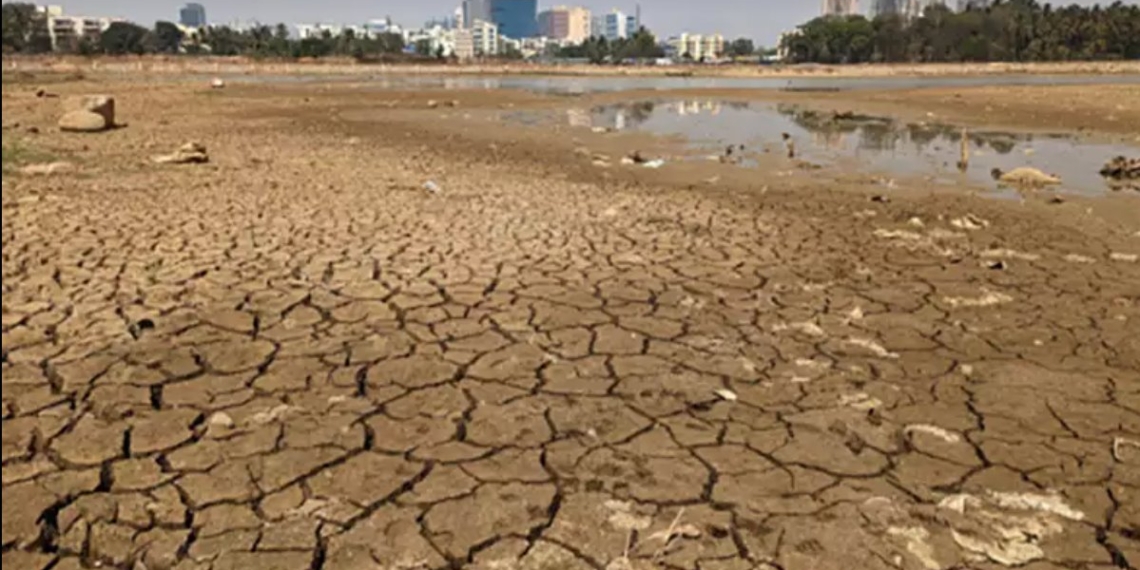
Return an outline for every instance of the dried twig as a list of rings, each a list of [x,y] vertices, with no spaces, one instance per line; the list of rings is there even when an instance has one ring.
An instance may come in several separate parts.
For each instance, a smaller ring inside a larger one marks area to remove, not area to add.
[[[668,547],[674,534],[674,532],[682,517],[685,511],[685,507],[681,507],[673,520],[669,526],[666,532],[663,545],[655,552],[652,561],[655,563]]]

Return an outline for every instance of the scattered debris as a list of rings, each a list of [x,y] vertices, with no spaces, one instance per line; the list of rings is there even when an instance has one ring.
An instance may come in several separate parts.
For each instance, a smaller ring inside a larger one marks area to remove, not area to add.
[[[629,160],[631,164],[644,164],[650,161],[646,158],[639,151],[635,151],[626,157],[625,158]],[[623,164],[625,163],[625,159],[623,159]]]
[[[966,214],[965,216],[951,220],[951,225],[957,228],[972,231],[988,228],[990,226],[990,222],[972,214]]]
[[[921,526],[911,527],[891,527],[887,529],[887,533],[892,536],[905,539],[907,550],[921,562],[927,570],[941,570],[943,566],[935,557],[933,546],[928,541],[931,533]],[[902,567],[901,563],[896,566]]]
[[[1120,463],[1124,461],[1122,454],[1122,448],[1129,446],[1140,449],[1140,442],[1133,441],[1122,437],[1116,437],[1113,441],[1112,452],[1113,458]]]
[[[1003,271],[1008,269],[1008,264],[1003,260],[999,260],[995,261],[983,261],[982,266],[988,269],[993,270]]]
[[[950,519],[952,538],[960,548],[1005,566],[1021,566],[1046,557],[1041,545],[1044,538],[1064,532],[1060,519],[1083,521],[1084,514],[1071,508],[1056,495],[991,492],[982,497],[962,494],[948,496],[939,503],[939,508],[955,514]]]
[[[1073,253],[1074,254],[1068,254],[1063,257],[1064,261],[1072,263],[1087,264],[1091,264],[1095,263],[1095,259],[1091,257]]]
[[[878,357],[889,359],[899,359],[899,354],[888,351],[886,348],[875,342],[868,339],[856,338],[848,338],[843,343],[860,347],[868,350]]]
[[[813,336],[821,337],[826,335],[825,331],[816,323],[808,321],[803,322],[785,323],[776,324],[773,328],[773,332],[782,332],[790,330]]]
[[[225,88],[226,84],[224,80],[216,76],[211,82],[211,89],[221,89]]]
[[[1140,260],[1140,255],[1135,254],[1131,254],[1116,252],[1112,252],[1110,255],[1110,259],[1114,261],[1127,262],[1134,263]]]
[[[152,157],[152,161],[159,164],[201,164],[209,162],[209,157],[205,147],[199,143],[193,142],[188,142],[183,145],[173,153]]]
[[[1047,174],[1035,168],[1029,167],[1020,167],[1007,172],[1003,172],[999,169],[995,168],[992,172],[999,181],[1010,185],[1033,188],[1060,184],[1061,180],[1059,177]]]
[[[738,396],[733,392],[729,390],[725,389],[719,389],[713,392],[723,400],[733,402],[738,400]]]
[[[49,92],[42,88],[36,89],[35,96],[38,98],[57,98],[60,96],[55,93]]]
[[[256,413],[251,418],[251,422],[259,425],[263,425],[275,422],[284,417],[288,414],[299,409],[292,406],[281,404],[271,409]]]
[[[21,168],[21,173],[28,175],[51,175],[69,171],[74,167],[70,162],[56,161],[55,162],[31,164]]]
[[[872,397],[865,393],[855,393],[857,394],[841,395],[838,402],[839,407],[849,407],[864,411],[880,408],[884,404],[879,400]]]
[[[1020,252],[1009,249],[991,249],[983,251],[979,254],[982,258],[989,259],[1015,259],[1027,261],[1035,261],[1040,259],[1040,255]]]
[[[458,100],[452,100],[448,101],[446,105],[451,108],[455,108],[459,107],[460,103]]]
[[[599,126],[591,127],[591,131],[596,134],[600,134],[609,133],[610,131],[609,127]]]
[[[1100,176],[1117,180],[1132,179],[1140,179],[1140,158],[1134,158],[1130,159],[1123,156],[1118,156],[1106,162],[1100,171]]]
[[[1005,303],[1012,302],[1013,298],[1007,294],[989,291],[984,291],[983,295],[974,298],[964,297],[944,297],[942,300],[953,308],[976,308],[987,307]]]
[[[427,191],[432,194],[438,194],[442,192],[442,188],[435,182],[430,180],[424,183],[423,188]]]
[[[913,432],[924,433],[938,438],[948,443],[958,443],[961,439],[959,435],[937,426],[926,424],[914,424],[906,426],[903,430],[903,433],[908,436]]]
[[[225,428],[234,428],[235,423],[231,416],[230,416],[224,412],[216,412],[209,417],[209,425]]]
[[[657,169],[662,167],[665,163],[665,159],[655,159],[646,162],[642,165],[646,168]]]
[[[890,201],[889,197],[882,195],[874,195],[869,199],[873,202],[878,203],[889,203]]]
[[[628,502],[613,500],[607,500],[603,505],[612,512],[608,518],[608,522],[615,528],[620,530],[637,531],[648,529],[652,523],[651,518],[634,514],[632,510],[632,505]]]

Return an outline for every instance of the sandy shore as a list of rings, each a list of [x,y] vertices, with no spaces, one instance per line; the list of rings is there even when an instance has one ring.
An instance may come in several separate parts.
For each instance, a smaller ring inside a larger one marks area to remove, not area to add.
[[[707,163],[673,164],[654,170],[617,162],[630,148],[670,153],[674,142],[563,126],[533,127],[503,121],[503,111],[558,108],[580,102],[516,91],[391,91],[356,85],[209,86],[97,78],[49,84],[60,99],[34,96],[37,79],[4,85],[3,270],[3,563],[9,568],[348,569],[472,569],[900,570],[1025,567],[1037,570],[1126,568],[1140,561],[1140,294],[1140,209],[1134,196],[1052,203],[1044,192],[1002,202],[977,191],[908,180],[891,189],[859,173],[801,169],[776,156],[754,169]],[[94,135],[63,134],[53,128],[65,96],[95,92],[114,94],[122,128]],[[17,145],[29,156],[67,161],[71,168],[48,176],[21,174],[8,149]],[[191,140],[208,148],[209,164],[173,166],[150,161]],[[963,92],[962,98],[933,98],[935,114],[980,105],[999,91]],[[1134,105],[1126,91],[1103,91],[1096,106]],[[1053,100],[1049,87],[1017,91],[1017,101]],[[917,95],[878,94],[861,103],[886,106]]]
[[[696,77],[780,78],[785,77],[883,77],[906,76],[931,77],[1022,74],[1041,75],[1140,75],[1140,61],[1103,62],[924,64],[759,66],[749,65],[698,66],[694,65],[623,67],[580,65],[508,64],[454,64],[450,65],[382,64],[362,64],[349,59],[332,58],[316,61],[282,61],[211,57],[194,58],[146,57],[98,58],[64,57],[22,57],[4,56],[5,72],[72,72],[193,74],[264,74],[335,75],[384,74],[401,75],[520,75],[625,76],[650,77],[689,75]]]

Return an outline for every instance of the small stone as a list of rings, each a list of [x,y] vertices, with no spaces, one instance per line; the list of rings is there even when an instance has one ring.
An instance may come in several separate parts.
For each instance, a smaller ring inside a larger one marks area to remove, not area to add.
[[[212,80],[211,84],[211,88],[216,89],[220,89],[225,88],[226,84],[224,80],[216,77]]]
[[[216,412],[210,417],[209,422],[210,425],[226,428],[233,428],[235,424],[234,420],[227,414],[223,412]]]
[[[81,111],[97,114],[103,117],[106,127],[114,126],[116,122],[115,109],[115,99],[107,95],[89,95],[69,99],[66,109],[68,112]]]
[[[80,110],[67,113],[60,118],[58,125],[62,132],[79,132],[83,133],[98,132],[106,130],[110,125],[102,115],[88,111],[84,111]]]

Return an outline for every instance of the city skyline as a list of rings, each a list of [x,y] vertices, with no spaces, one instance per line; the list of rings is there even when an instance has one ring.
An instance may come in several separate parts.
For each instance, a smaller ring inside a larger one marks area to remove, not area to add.
[[[740,0],[706,0],[697,7],[691,2],[680,0],[656,0],[652,3],[642,0],[643,24],[663,38],[685,32],[720,33],[728,38],[747,37],[762,45],[774,45],[779,34],[820,15],[820,2],[803,2],[789,3],[783,0],[757,0],[742,8]],[[284,23],[350,23],[391,16],[394,21],[415,28],[426,21],[452,15],[459,0],[422,0],[417,2],[362,0],[340,0],[318,4],[304,0],[232,0],[217,2],[199,0],[205,7],[211,24],[256,21],[269,24]],[[39,0],[41,4],[62,4],[68,13],[126,18],[144,24],[152,24],[157,20],[177,21],[185,0]],[[617,9],[633,14],[638,0],[586,0],[578,2],[562,0],[538,0],[538,11],[559,5],[582,6],[598,13]],[[1068,0],[1057,4],[1108,4],[1094,0]],[[1125,4],[1137,4],[1140,0],[1125,0]]]

